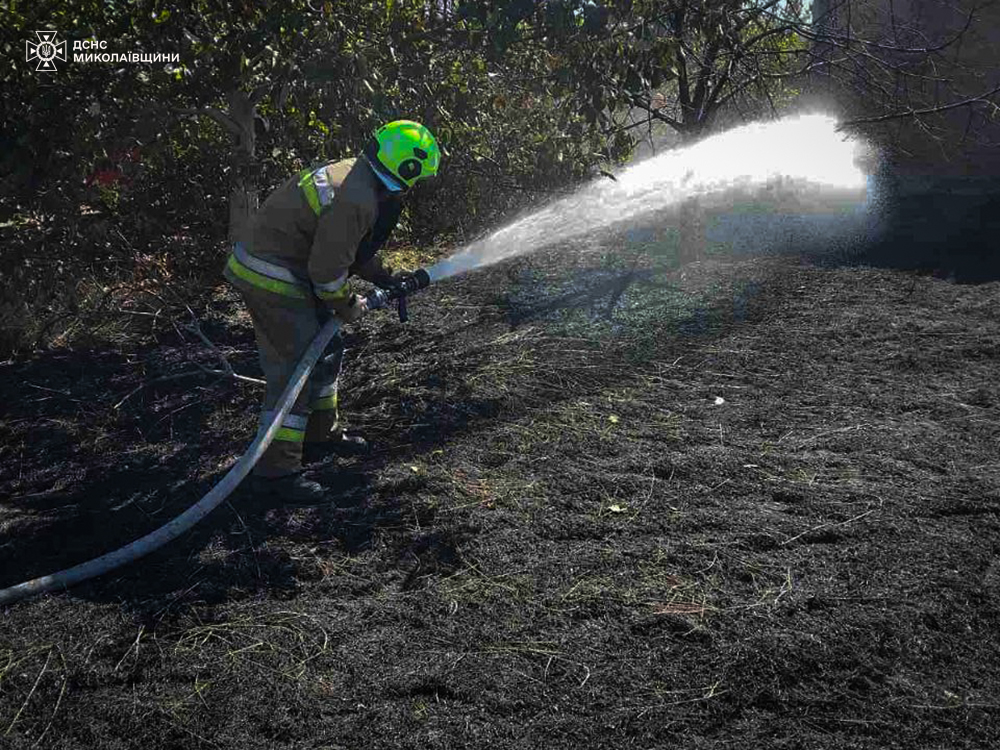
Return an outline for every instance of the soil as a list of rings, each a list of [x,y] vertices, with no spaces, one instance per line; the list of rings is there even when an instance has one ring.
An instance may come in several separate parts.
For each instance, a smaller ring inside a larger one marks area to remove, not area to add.
[[[552,251],[441,283],[411,301],[408,324],[374,313],[349,332],[343,409],[376,446],[373,454],[315,464],[309,475],[331,487],[331,503],[307,507],[263,503],[239,491],[188,535],[139,562],[68,591],[7,606],[0,625],[0,746],[14,748],[663,748],[993,748],[1000,743],[1000,476],[996,459],[1000,417],[996,375],[1000,361],[999,284],[961,285],[930,276],[792,257],[708,259],[671,271]],[[182,329],[163,325],[154,343],[126,350],[55,351],[0,365],[0,587],[67,567],[124,544],[176,516],[212,486],[253,438],[260,388],[205,375],[155,380],[217,362],[215,353]],[[220,287],[201,312],[203,329],[240,373],[259,377],[252,329],[236,295]]]

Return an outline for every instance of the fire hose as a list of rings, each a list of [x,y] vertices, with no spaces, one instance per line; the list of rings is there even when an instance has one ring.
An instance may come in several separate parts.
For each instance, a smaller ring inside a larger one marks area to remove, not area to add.
[[[75,584],[101,575],[149,554],[177,538],[203,519],[229,496],[249,473],[271,443],[306,383],[313,368],[329,342],[341,327],[335,319],[331,319],[319,331],[299,360],[276,406],[273,419],[265,430],[259,431],[254,441],[220,481],[196,503],[175,518],[154,531],[118,549],[72,567],[0,590],[0,606],[29,596],[67,588]],[[396,301],[400,320],[404,323],[407,319],[406,296],[425,287],[431,282],[427,272],[422,269],[404,277],[395,288],[388,290],[376,289],[363,300],[368,310],[382,309]]]

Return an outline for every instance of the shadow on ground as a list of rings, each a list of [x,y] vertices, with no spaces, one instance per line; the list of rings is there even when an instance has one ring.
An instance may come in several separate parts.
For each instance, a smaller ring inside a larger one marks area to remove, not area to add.
[[[657,284],[651,270],[621,272],[584,263],[561,277],[574,283],[572,293],[511,297],[510,267],[479,273],[476,281],[456,280],[447,291],[451,295],[474,283],[477,297],[496,300],[461,318],[429,293],[417,320],[404,327],[382,317],[348,336],[349,362],[344,389],[346,410],[364,414],[363,427],[378,449],[372,455],[310,467],[308,474],[323,481],[337,501],[310,508],[270,507],[240,489],[192,531],[142,560],[72,589],[72,595],[97,602],[119,602],[139,616],[161,618],[181,598],[209,605],[258,595],[291,596],[296,591],[302,568],[283,547],[268,542],[335,545],[346,556],[369,548],[382,530],[431,525],[434,513],[399,506],[397,496],[420,490],[419,476],[385,477],[387,468],[424,456],[501,418],[509,421],[641,376],[621,369],[621,357],[650,357],[663,353],[581,342],[575,355],[562,356],[562,345],[531,337],[532,324],[560,311],[595,310],[606,318],[611,304],[635,283]],[[0,544],[0,586],[10,585],[91,559],[149,533],[193,504],[218,482],[252,435],[247,431],[257,408],[255,390],[202,376],[157,382],[137,392],[141,383],[190,368],[181,342],[169,342],[132,354],[69,352],[43,354],[28,362],[7,364],[0,373],[0,397],[15,405],[2,424],[6,459],[0,482],[8,499],[0,505],[6,527],[15,529]],[[726,299],[718,311],[699,308],[686,317],[664,321],[664,326],[705,341],[725,334],[734,309]],[[578,386],[570,389],[531,377],[512,394],[508,362],[527,356],[546,356]],[[237,352],[231,362],[238,371],[258,376],[251,332],[209,325],[205,328],[219,347]],[[434,552],[422,535],[414,532],[412,543],[402,543],[397,555],[404,570],[413,545]],[[210,362],[212,353],[195,349],[191,356]],[[571,372],[580,365],[587,376],[579,381]],[[123,408],[113,408],[129,393]],[[666,338],[657,348],[673,346]]]
[[[0,645],[0,729],[11,748],[436,748],[723,747],[905,750],[997,746],[997,636],[1000,619],[1000,477],[994,462],[1000,406],[993,386],[1000,349],[994,286],[963,286],[875,268],[819,268],[788,257],[698,262],[671,277],[685,294],[638,279],[611,305],[621,271],[579,256],[542,255],[439,285],[413,301],[407,326],[374,315],[351,337],[345,410],[379,444],[375,455],[316,468],[316,475],[337,488],[340,502],[306,507],[264,507],[236,500],[158,556],[71,592],[6,607]],[[110,538],[148,530],[198,498],[251,439],[258,391],[201,381],[164,383],[109,417],[110,407],[140,381],[134,373],[108,388],[114,372],[132,373],[124,356],[106,363],[78,360],[69,383],[69,361],[44,359],[0,370],[4,399],[0,492],[36,503],[36,513],[7,498],[1,504],[3,577],[21,564],[103,552]],[[254,372],[248,329],[213,330],[242,372]],[[115,468],[98,498],[88,482]],[[72,522],[84,517],[99,518],[74,539]],[[618,324],[618,336],[593,335]]]
[[[853,265],[863,265],[928,274],[965,284],[979,284],[1000,280],[1000,245],[996,242],[1000,232],[1000,180],[989,178],[936,178],[914,179],[897,178],[888,180],[880,190],[875,202],[882,212],[886,223],[883,230],[841,253],[840,257]]]

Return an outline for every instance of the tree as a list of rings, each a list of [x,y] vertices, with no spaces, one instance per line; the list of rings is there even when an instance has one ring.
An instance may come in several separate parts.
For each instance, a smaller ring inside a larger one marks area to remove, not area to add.
[[[259,192],[316,160],[356,155],[379,123],[400,117],[420,118],[438,134],[447,155],[440,178],[414,192],[401,227],[412,238],[463,237],[554,190],[561,190],[629,157],[640,137],[659,127],[688,142],[737,120],[783,111],[809,76],[819,73],[873,96],[848,114],[858,127],[905,120],[933,130],[936,117],[969,108],[983,124],[996,114],[995,82],[962,61],[960,74],[942,73],[951,51],[972,41],[983,27],[985,6],[943,35],[924,38],[917,22],[876,15],[866,29],[814,21],[795,0],[294,0],[271,2],[43,0],[9,4],[0,18],[0,46],[8,63],[0,72],[6,95],[0,102],[0,211],[6,248],[0,282],[11,303],[11,329],[22,331],[30,309],[59,317],[101,300],[112,283],[173,283],[181,277],[215,281],[225,238],[244,237]],[[69,43],[104,40],[110,52],[175,53],[180,61],[172,64],[69,63],[44,76],[20,61],[25,39],[48,27]],[[682,225],[697,237],[697,210]],[[864,0],[828,0],[842,9]]]
[[[937,171],[978,172],[1000,168],[996,155],[1000,132],[996,117],[1000,112],[1000,80],[996,76],[996,50],[1000,40],[1000,7],[996,3],[942,2],[874,4],[867,0],[819,0],[814,7],[814,25],[799,32],[811,42],[802,70],[838,101],[845,114],[844,127],[865,132],[902,160],[911,163],[921,162]]]
[[[595,148],[607,162],[614,162],[633,151],[639,127],[669,126],[681,142],[694,141],[710,132],[723,111],[741,111],[745,116],[760,113],[762,102],[774,112],[790,92],[786,83],[775,78],[789,68],[794,51],[805,44],[794,32],[803,15],[800,6],[776,0],[641,1],[613,0],[606,2],[567,0],[537,4],[511,0],[476,4],[466,12],[484,32],[483,50],[500,52],[496,64],[505,69],[505,79],[525,81],[534,91],[548,96],[584,121],[567,129],[570,134],[598,133],[603,142]],[[680,207],[681,262],[697,258],[702,238],[700,212],[694,198]]]

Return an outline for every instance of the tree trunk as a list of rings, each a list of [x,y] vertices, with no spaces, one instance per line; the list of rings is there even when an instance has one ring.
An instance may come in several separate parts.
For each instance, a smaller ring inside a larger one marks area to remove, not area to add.
[[[704,213],[697,197],[691,197],[682,202],[679,209],[679,261],[681,265],[701,260],[704,256],[706,244],[704,226]]]
[[[679,207],[679,261],[681,265],[698,261],[704,257],[706,244],[704,226],[704,212],[696,195],[684,200]],[[682,147],[690,146],[702,138],[706,122],[704,118],[700,119],[697,112],[692,110],[683,113]]]
[[[235,127],[233,133],[235,141],[231,165],[233,169],[233,182],[229,206],[229,238],[231,242],[245,242],[249,240],[252,220],[258,206],[258,197],[255,168],[255,125],[256,103],[248,93],[239,90],[227,93],[228,116]]]

